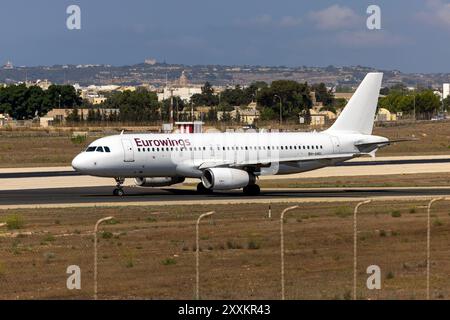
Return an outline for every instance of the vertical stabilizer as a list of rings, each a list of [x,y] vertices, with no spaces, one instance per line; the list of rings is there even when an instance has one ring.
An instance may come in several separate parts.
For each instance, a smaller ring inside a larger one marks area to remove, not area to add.
[[[344,132],[366,134],[371,135],[372,133],[375,115],[378,102],[379,93],[382,81],[383,73],[368,73],[355,92],[335,122],[327,131],[334,132]]]

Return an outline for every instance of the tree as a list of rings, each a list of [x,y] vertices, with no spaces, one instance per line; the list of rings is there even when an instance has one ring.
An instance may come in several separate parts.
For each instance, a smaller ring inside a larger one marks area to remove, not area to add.
[[[196,94],[191,97],[191,101],[194,105],[195,106],[214,106],[218,104],[219,100],[218,96],[214,95],[214,90],[209,82],[206,82],[202,88],[201,89],[201,94]]]
[[[312,107],[312,101],[310,95],[310,89],[307,83],[300,83],[290,80],[278,80],[273,82],[269,87],[261,89],[258,94],[258,105],[263,108],[264,113],[264,117],[272,116],[272,119],[277,118],[279,114],[280,102],[278,98],[274,98],[277,96],[281,98],[282,106],[282,113],[283,119],[288,119],[297,120],[300,112],[305,112]],[[273,111],[269,113],[265,108],[269,108]]]
[[[127,91],[114,93],[107,99],[103,105],[104,108],[119,109],[121,114],[117,117],[122,121],[128,121],[144,123],[151,121],[156,121],[160,119],[160,115],[159,110],[161,107],[155,92],[150,92],[143,88],[140,88],[133,92]]]
[[[329,106],[333,105],[334,95],[331,90],[328,90],[324,83],[320,83],[320,84],[313,85],[311,89],[315,92],[315,97],[317,101],[318,102],[322,102],[324,106]]]

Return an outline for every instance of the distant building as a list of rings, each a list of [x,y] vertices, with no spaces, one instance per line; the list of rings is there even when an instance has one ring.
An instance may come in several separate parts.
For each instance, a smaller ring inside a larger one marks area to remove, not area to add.
[[[448,97],[450,94],[450,83],[444,83],[443,86],[443,97],[444,99]]]
[[[334,93],[334,98],[337,99],[343,99],[347,101],[351,100],[350,99],[353,95],[353,93]]]
[[[46,79],[44,80],[37,80],[35,84],[36,85],[42,89],[43,90],[48,90],[49,88],[52,84],[53,83]]]
[[[8,122],[9,118],[9,115],[5,114],[0,114],[0,127],[6,126]]]
[[[48,128],[48,127],[53,125],[54,119],[53,117],[41,117],[40,119],[39,117],[40,127],[47,128]]]
[[[326,110],[319,110],[321,109],[316,107],[309,110],[311,119],[310,124],[312,126],[323,126],[329,122],[331,120],[337,119],[336,118],[336,114],[330,111]],[[303,113],[298,116],[303,117]]]
[[[147,58],[149,59],[145,59],[144,63],[148,65],[155,65],[157,62],[157,60],[153,58]]]
[[[11,61],[7,61],[5,65],[4,64],[4,69],[7,70],[15,69],[14,68],[14,67]]]
[[[64,123],[69,115],[73,112],[73,109],[69,108],[65,109],[61,109],[55,108],[48,112],[43,118],[52,118],[54,122],[55,121],[57,122]],[[101,115],[108,116],[115,113],[118,114],[120,113],[120,109],[103,109],[105,108],[97,109],[88,109],[84,108],[82,109],[78,109],[78,111],[79,115],[83,117],[83,119],[87,119],[90,110],[96,111],[94,112],[100,111]]]
[[[397,121],[397,115],[396,113],[392,113],[388,110],[384,108],[379,108],[378,112],[376,116],[376,121],[386,122],[387,121]]]
[[[173,88],[165,87],[162,92],[158,93],[158,101],[162,101],[168,99],[172,96],[176,97],[177,96],[182,100],[184,100],[189,101],[194,94],[201,94],[201,88],[199,87],[179,87]]]
[[[178,85],[181,87],[187,87],[188,85],[188,79],[185,73],[185,71],[182,71],[182,73],[178,81]]]
[[[236,119],[239,114],[239,118],[240,122],[248,125],[252,125],[256,123],[260,116],[260,112],[257,108],[257,104],[255,102],[251,102],[247,107],[243,107],[237,106],[230,112],[229,113],[231,119]],[[225,112],[221,111],[217,113],[217,120],[221,121],[223,119],[224,115]]]

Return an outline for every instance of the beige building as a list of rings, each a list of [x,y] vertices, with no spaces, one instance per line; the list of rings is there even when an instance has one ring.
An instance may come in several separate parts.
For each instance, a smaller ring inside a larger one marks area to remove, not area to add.
[[[397,121],[397,115],[394,113],[392,113],[388,110],[384,108],[379,108],[378,112],[376,116],[376,121],[382,121],[380,122],[387,121]]]
[[[320,108],[313,108],[309,110],[310,112],[311,120],[310,125],[313,126],[323,126],[329,122],[331,120],[335,120],[336,118],[336,114],[330,111],[326,110],[320,110]]]
[[[6,125],[8,121],[8,117],[9,119],[8,115],[0,114],[0,127],[6,126]]]
[[[255,122],[259,119],[260,115],[260,111],[258,109],[257,111],[257,106],[256,102],[252,102],[246,107],[242,107],[238,106],[234,107],[234,110],[229,113],[232,119],[236,119],[236,118],[239,113],[240,121],[243,123],[249,125],[255,124]],[[220,122],[222,120],[224,112],[218,112],[217,114],[217,118]]]

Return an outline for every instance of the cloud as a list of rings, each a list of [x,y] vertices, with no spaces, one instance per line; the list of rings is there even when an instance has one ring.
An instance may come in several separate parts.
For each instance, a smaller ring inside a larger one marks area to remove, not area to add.
[[[449,28],[450,26],[450,3],[446,3],[441,0],[426,0],[427,9],[423,12],[417,13],[417,18],[421,21],[429,24],[438,25],[442,27]]]
[[[255,17],[245,19],[241,18],[235,20],[235,25],[242,27],[275,27],[290,28],[299,26],[302,22],[301,18],[290,16],[284,16],[279,19],[274,19],[271,15],[267,14],[263,14]]]
[[[334,30],[343,29],[355,26],[358,23],[362,21],[362,18],[355,13],[351,8],[346,7],[337,5],[334,5],[319,11],[314,11],[309,13],[309,19],[312,20],[315,25],[318,29],[325,30]]]

